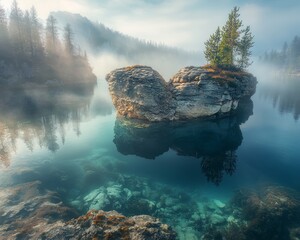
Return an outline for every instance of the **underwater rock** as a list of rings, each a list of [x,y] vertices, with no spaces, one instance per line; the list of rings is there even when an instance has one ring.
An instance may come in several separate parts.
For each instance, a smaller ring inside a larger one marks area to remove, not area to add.
[[[249,98],[255,93],[257,81],[253,75],[245,72],[235,72],[222,70],[213,68],[197,67],[186,67],[180,70],[168,83],[154,70],[150,67],[138,65],[114,70],[106,76],[113,103],[116,108],[119,115],[130,118],[154,121],[191,119],[218,115],[223,116],[236,109],[241,98],[247,97]]]
[[[58,194],[44,189],[39,181],[35,181],[18,185],[13,187],[3,188],[0,189],[0,239],[20,239],[25,240],[38,239],[38,236],[54,225],[52,224],[60,225],[64,221],[70,220],[72,218],[80,215],[74,210],[64,205],[61,200]]]
[[[66,238],[71,239],[85,240],[90,239],[120,239],[143,240],[153,239],[162,240],[176,240],[176,233],[167,225],[161,223],[158,219],[145,215],[136,216],[128,218],[114,211],[105,212],[103,211],[89,211],[87,214],[76,219],[70,221],[60,226],[55,227],[41,235],[42,239],[53,240]]]
[[[300,194],[290,189],[282,187],[272,186],[270,187],[266,187],[258,191],[244,190],[239,191],[232,200],[232,209],[240,209],[242,214],[241,217],[247,221],[247,226],[242,230],[246,240],[255,239],[259,240],[268,239],[290,239],[291,231],[292,228],[296,229],[300,227]]]
[[[219,208],[224,208],[226,205],[224,203],[217,199],[213,200],[214,204]]]
[[[116,185],[107,186],[103,186],[99,188],[93,190],[89,193],[83,198],[83,204],[87,210],[93,210],[91,209],[100,210],[110,210],[108,209],[120,210],[125,203],[131,198],[132,194],[131,191],[127,188],[126,188],[119,184],[114,184]]]

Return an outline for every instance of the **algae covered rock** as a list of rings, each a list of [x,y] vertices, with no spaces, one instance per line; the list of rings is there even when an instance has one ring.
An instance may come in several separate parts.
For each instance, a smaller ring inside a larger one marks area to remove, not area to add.
[[[242,214],[241,217],[248,222],[247,223],[242,230],[245,239],[255,239],[259,240],[266,239],[279,239],[277,240],[289,239],[293,229],[296,229],[300,227],[300,194],[293,190],[284,187],[274,186],[269,186],[255,191],[251,190],[240,190],[235,196],[232,201],[232,209],[240,209]]]
[[[67,235],[69,239],[119,239],[144,240],[150,239],[165,240],[176,240],[176,233],[167,225],[161,223],[158,219],[145,215],[136,216],[128,218],[114,211],[105,212],[101,210],[97,211],[93,211],[90,211],[85,215],[70,221],[61,226],[56,227],[47,232],[42,235],[42,238],[50,240],[59,239],[65,239]]]
[[[216,69],[212,69],[205,67],[185,67],[172,77],[168,83],[154,70],[150,67],[144,66],[133,66],[114,70],[106,76],[113,103],[119,115],[131,118],[152,121],[167,121],[216,116],[222,116],[229,113],[237,108],[240,99],[247,97],[251,97],[255,92],[257,81],[253,75],[245,72],[233,72]]]

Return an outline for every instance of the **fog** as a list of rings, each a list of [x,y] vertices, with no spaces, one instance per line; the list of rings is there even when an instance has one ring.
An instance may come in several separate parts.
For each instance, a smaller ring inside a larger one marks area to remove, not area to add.
[[[223,24],[229,11],[235,6],[239,6],[241,10],[241,16],[245,25],[250,25],[255,36],[255,41],[254,54],[259,55],[266,50],[273,48],[281,48],[283,42],[290,39],[299,32],[300,12],[300,2],[295,0],[283,1],[276,0],[272,1],[251,1],[241,0],[217,1],[219,2],[204,0],[200,1],[196,0],[185,1],[177,0],[165,0],[161,1],[153,0],[126,0],[122,1],[118,0],[104,0],[100,1],[90,0],[67,0],[51,1],[23,0],[19,2],[21,8],[28,8],[35,5],[42,19],[46,19],[47,15],[52,11],[66,11],[83,15],[96,22],[100,22],[113,29],[137,38],[156,42],[193,51],[203,51],[204,42],[217,27]],[[6,0],[1,2],[7,9],[10,7],[12,0]]]

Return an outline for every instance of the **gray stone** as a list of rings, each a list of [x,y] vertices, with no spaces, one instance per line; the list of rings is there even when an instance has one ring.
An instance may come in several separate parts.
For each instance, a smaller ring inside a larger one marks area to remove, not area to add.
[[[106,76],[113,102],[119,115],[130,118],[141,119],[151,121],[174,120],[191,119],[205,117],[209,117],[215,115],[221,116],[230,112],[236,109],[241,98],[247,97],[251,97],[255,92],[257,82],[255,77],[249,73],[241,72],[230,72],[226,74],[217,71],[213,72],[208,72],[205,68],[199,67],[185,67],[172,77],[169,83],[166,83],[162,77],[157,72],[151,68],[146,66],[133,66],[114,70]]]

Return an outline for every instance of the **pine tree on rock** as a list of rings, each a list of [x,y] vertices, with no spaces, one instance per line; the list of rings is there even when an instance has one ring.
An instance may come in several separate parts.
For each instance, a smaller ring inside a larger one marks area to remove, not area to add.
[[[222,57],[222,64],[231,66],[234,65],[234,54],[237,49],[239,43],[240,31],[240,27],[242,26],[242,22],[239,18],[240,16],[238,7],[234,7],[234,8],[229,15],[226,23],[222,30],[222,38],[220,46],[220,53]]]
[[[250,49],[254,46],[253,37],[249,26],[243,30],[239,29],[242,27],[242,22],[239,18],[240,16],[238,7],[235,7],[231,12],[225,25],[222,29],[218,28],[214,34],[210,36],[210,38],[205,44],[205,49],[204,53],[207,60],[210,64],[214,66],[225,67],[237,67],[241,69],[247,68],[251,63],[250,59],[251,53]]]
[[[254,36],[252,34],[250,30],[250,26],[247,26],[245,30],[243,31],[243,35],[239,43],[238,44],[238,48],[239,58],[237,62],[237,66],[242,69],[246,69],[247,67],[251,65],[252,62],[250,61],[251,51],[250,49],[252,48],[254,44],[253,40]]]
[[[220,49],[221,33],[220,28],[218,27],[215,33],[211,35],[208,41],[206,42],[205,43],[205,51],[204,53],[207,60],[212,64],[217,66],[218,65],[221,63],[220,53]]]

